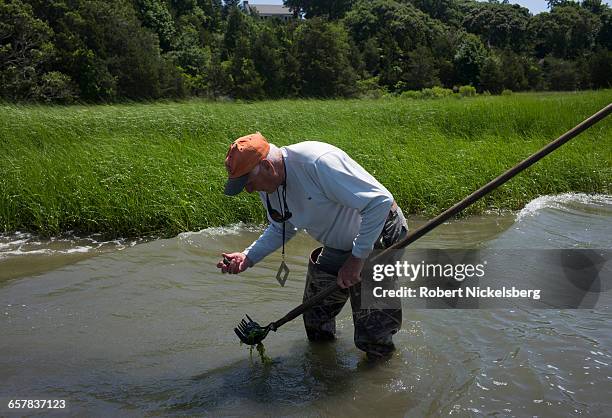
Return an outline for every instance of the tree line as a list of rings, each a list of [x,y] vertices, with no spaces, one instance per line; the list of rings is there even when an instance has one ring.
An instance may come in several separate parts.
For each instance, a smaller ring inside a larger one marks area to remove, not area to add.
[[[261,18],[255,13],[245,13],[237,0],[21,0],[0,0],[0,98],[10,101],[69,102],[104,102],[194,97],[256,99],[296,97],[353,97],[392,94],[435,87],[454,88],[471,85],[481,92],[499,93],[506,90],[566,90],[608,88],[612,85],[612,9],[600,0],[549,0],[549,11],[532,16],[528,9],[503,1],[441,0],[284,0],[296,18],[288,21]]]

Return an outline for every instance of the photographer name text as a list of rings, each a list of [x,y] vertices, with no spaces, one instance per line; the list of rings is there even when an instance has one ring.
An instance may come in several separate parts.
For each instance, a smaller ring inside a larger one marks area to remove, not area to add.
[[[516,298],[540,300],[540,289],[519,289],[513,286],[509,287],[496,288],[475,286],[453,289],[445,289],[438,287],[431,288],[424,286],[414,288],[403,286],[397,289],[385,289],[382,287],[373,287],[373,295],[378,298],[475,298]]]

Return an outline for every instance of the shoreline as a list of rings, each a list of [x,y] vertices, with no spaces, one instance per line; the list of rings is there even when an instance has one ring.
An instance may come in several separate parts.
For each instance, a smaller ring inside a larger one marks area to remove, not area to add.
[[[288,100],[251,103],[209,103],[201,101],[64,107],[0,105],[0,232],[26,231],[43,236],[56,236],[71,230],[82,236],[100,233],[107,237],[175,236],[179,233],[240,222],[260,224],[265,218],[258,197],[244,193],[235,199],[221,195],[226,174],[222,162],[229,143],[237,136],[257,129],[279,147],[307,139],[324,141],[342,148],[392,192],[406,214],[428,217],[436,215],[612,101],[612,90],[563,93],[531,93],[463,99],[415,100],[398,98],[374,100]],[[565,193],[611,194],[612,188],[612,157],[604,150],[612,148],[612,120],[607,118],[465,211],[464,216],[496,211],[519,210],[538,196]]]

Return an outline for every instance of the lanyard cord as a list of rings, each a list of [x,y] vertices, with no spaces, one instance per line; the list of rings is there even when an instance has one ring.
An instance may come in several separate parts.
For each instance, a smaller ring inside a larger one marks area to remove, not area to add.
[[[282,192],[283,196],[283,200],[284,206],[281,202],[280,197],[280,193],[277,192],[277,196],[279,204],[279,208],[282,213],[282,217],[284,220],[287,212],[286,197],[286,177],[287,179],[286,167],[283,156],[282,161],[283,165],[284,177],[282,184],[283,189]],[[285,219],[282,224],[282,253],[281,255],[283,263],[285,259],[285,251],[286,223]]]
[[[286,221],[282,221],[282,259],[284,262],[285,258],[285,237],[286,225]],[[286,206],[281,205],[280,195],[281,194],[277,193],[277,196],[279,204],[279,208],[280,210],[281,208],[283,220],[284,218],[286,213],[285,208]],[[283,183],[283,200],[286,201],[286,186],[284,182]]]

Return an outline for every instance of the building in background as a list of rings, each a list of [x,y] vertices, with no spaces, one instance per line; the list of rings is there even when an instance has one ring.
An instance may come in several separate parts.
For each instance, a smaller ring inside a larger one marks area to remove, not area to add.
[[[288,7],[281,5],[258,4],[256,5],[249,4],[249,2],[245,0],[242,5],[242,9],[247,13],[252,14],[257,14],[261,19],[265,19],[276,18],[286,21],[294,18],[293,14]]]

